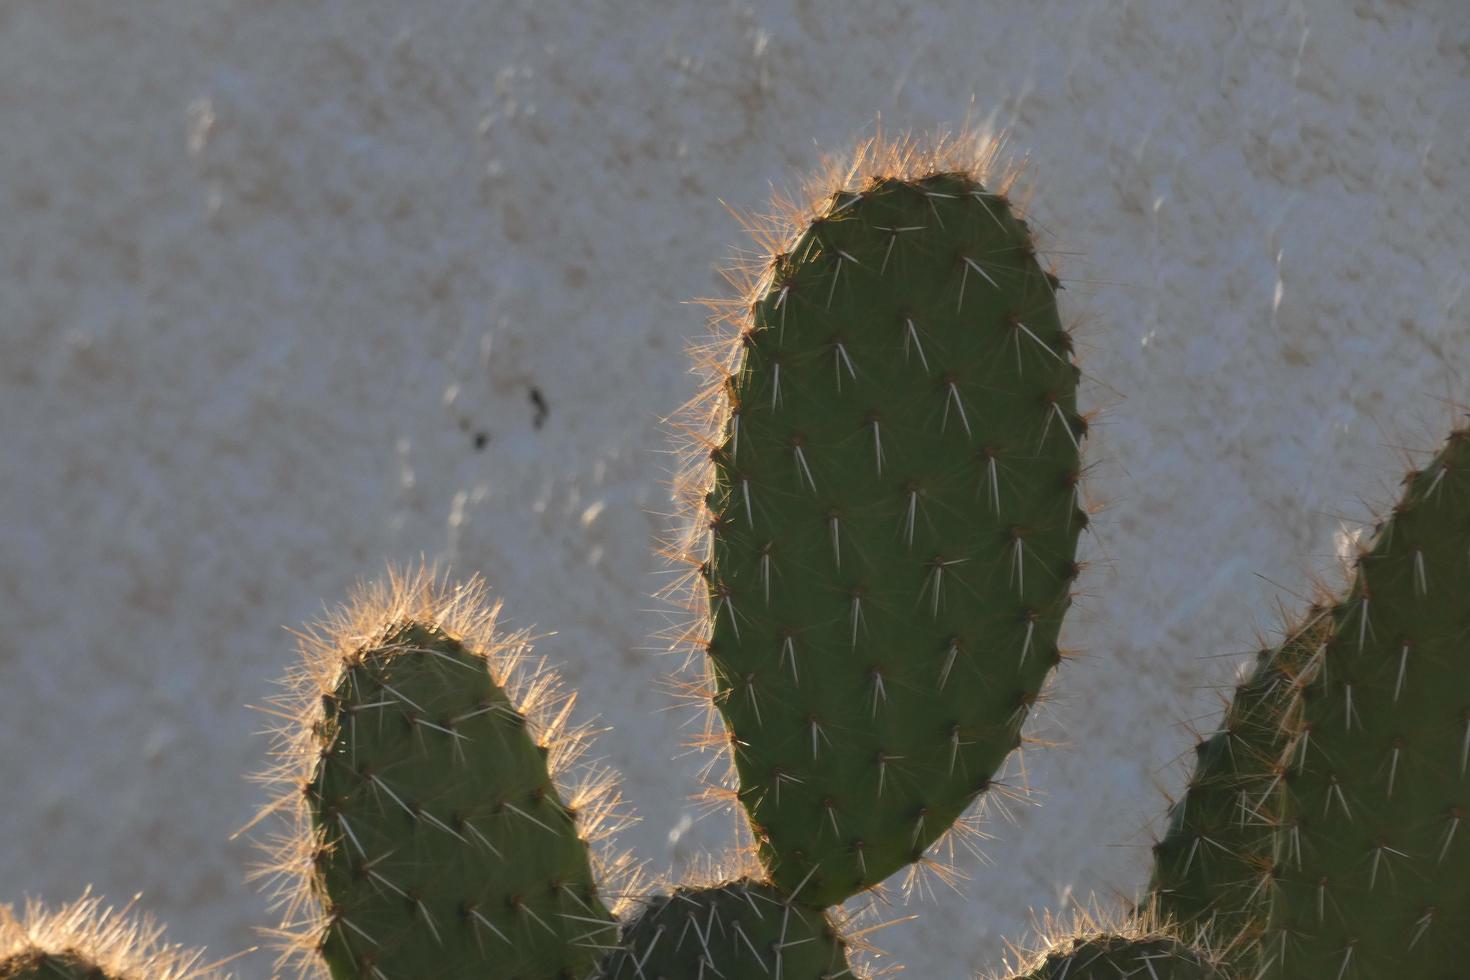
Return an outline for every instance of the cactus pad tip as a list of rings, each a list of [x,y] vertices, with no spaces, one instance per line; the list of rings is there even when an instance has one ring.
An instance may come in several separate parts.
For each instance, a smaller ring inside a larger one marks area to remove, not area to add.
[[[1070,916],[1059,917],[1047,914],[1037,928],[1038,942],[1026,951],[1013,946],[1013,961],[1002,974],[989,974],[987,980],[1114,980],[1121,977],[1138,977],[1153,980],[1230,980],[1219,954],[1197,936],[1187,936],[1173,925],[1146,914],[1128,917],[1082,909]]]
[[[133,913],[135,899],[120,909],[103,906],[102,899],[86,892],[79,899],[50,911],[38,902],[29,902],[19,916],[8,906],[0,906],[0,980],[225,980],[219,969],[227,961],[205,964],[203,951],[186,949],[163,942],[164,927],[148,915]]]

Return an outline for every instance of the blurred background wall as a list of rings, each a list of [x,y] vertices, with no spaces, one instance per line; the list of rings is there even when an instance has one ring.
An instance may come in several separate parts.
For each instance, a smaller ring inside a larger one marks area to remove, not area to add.
[[[489,578],[514,623],[556,632],[540,644],[614,731],[601,746],[644,820],[622,838],[660,871],[724,844],[726,823],[690,820],[699,759],[678,750],[688,722],[658,689],[655,537],[668,509],[665,416],[692,392],[682,345],[702,331],[703,312],[685,301],[721,290],[716,270],[743,236],[721,203],[758,209],[771,188],[870,132],[977,124],[1009,131],[1012,151],[1030,156],[1035,216],[1066,281],[1063,314],[1086,323],[1087,405],[1105,408],[1090,448],[1099,514],[1085,601],[1063,636],[1088,655],[1062,672],[1034,733],[1064,744],[1025,757],[1037,803],[989,825],[988,867],[961,852],[962,893],[889,911],[920,916],[875,936],[914,977],[959,977],[999,959],[1003,937],[1025,938],[1029,912],[1142,887],[1154,821],[1196,725],[1210,726],[1236,661],[1332,560],[1349,523],[1391,500],[1406,448],[1432,448],[1470,393],[1470,9],[1460,0],[1276,0],[1183,4],[1177,0],[618,2],[478,0],[5,0],[0,23],[0,901],[73,898],[87,884],[120,901],[139,890],[178,940],[232,953],[270,921],[264,898],[242,880],[252,849],[229,838],[263,799],[241,775],[263,764],[265,716],[252,711],[292,659],[291,627],[339,600],[356,579],[422,555]],[[264,952],[238,961],[243,978],[270,974]]]

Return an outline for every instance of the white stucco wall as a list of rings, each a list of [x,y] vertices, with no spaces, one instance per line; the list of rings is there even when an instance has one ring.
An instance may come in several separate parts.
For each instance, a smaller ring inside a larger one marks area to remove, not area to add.
[[[292,656],[286,632],[389,560],[442,559],[490,578],[515,623],[558,632],[541,645],[614,729],[602,746],[644,821],[623,837],[656,867],[723,841],[723,824],[698,824],[671,847],[699,761],[678,752],[682,719],[656,689],[653,539],[667,505],[660,419],[690,393],[682,344],[701,329],[702,312],[682,301],[718,290],[714,270],[742,236],[719,202],[758,208],[769,187],[867,132],[982,122],[1005,128],[1034,163],[1035,212],[1068,281],[1064,312],[1088,319],[1088,404],[1107,406],[1090,450],[1100,513],[1087,601],[1064,635],[1090,655],[1061,673],[1040,734],[1068,744],[1026,757],[1040,804],[991,827],[990,867],[965,859],[973,880],[880,937],[913,977],[959,977],[999,959],[1002,937],[1024,934],[1028,908],[1057,908],[1071,895],[1135,891],[1146,877],[1148,828],[1191,740],[1181,720],[1210,724],[1232,654],[1275,621],[1275,602],[1331,563],[1339,520],[1392,498],[1403,445],[1433,447],[1453,414],[1440,399],[1470,399],[1470,9],[1460,0],[1252,0],[1231,4],[1151,0],[733,3],[318,0],[6,0],[0,16],[0,901],[74,897],[87,883],[120,900],[140,889],[176,939],[231,953],[268,920],[264,899],[241,881],[252,850],[227,839],[261,800],[241,774],[262,764],[259,705]],[[268,976],[269,956],[239,960],[241,977]]]

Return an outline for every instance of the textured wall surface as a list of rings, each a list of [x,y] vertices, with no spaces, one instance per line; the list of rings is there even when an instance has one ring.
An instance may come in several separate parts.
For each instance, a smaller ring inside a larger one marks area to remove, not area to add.
[[[659,691],[652,546],[667,505],[667,439],[658,422],[690,394],[682,344],[702,329],[702,311],[683,302],[719,290],[715,269],[742,235],[719,201],[758,208],[777,182],[882,124],[901,131],[974,121],[1010,130],[1012,148],[1031,155],[1036,215],[1067,282],[1063,313],[1087,321],[1088,405],[1106,408],[1091,448],[1100,513],[1086,600],[1063,636],[1089,655],[1063,671],[1037,733],[1066,743],[1025,758],[1038,803],[990,824],[989,867],[962,853],[963,893],[890,911],[921,916],[876,936],[915,977],[965,977],[1026,931],[1029,911],[1142,886],[1150,825],[1191,741],[1183,720],[1209,725],[1237,653],[1276,621],[1275,602],[1332,564],[1341,525],[1391,498],[1405,447],[1432,447],[1470,387],[1470,9],[1460,0],[1263,0],[1185,5],[1175,0],[719,3],[390,0],[9,0],[0,6],[0,789],[0,900],[73,897],[87,883],[120,900],[140,889],[176,939],[233,952],[269,921],[264,898],[241,881],[252,849],[229,838],[261,800],[241,774],[262,764],[259,705],[292,656],[286,632],[391,559],[438,558],[489,577],[515,623],[557,631],[540,645],[615,730],[602,744],[644,821],[624,836],[657,870],[721,845],[725,823],[688,820],[699,760],[676,749],[688,722]],[[269,956],[240,960],[242,977],[268,976]]]

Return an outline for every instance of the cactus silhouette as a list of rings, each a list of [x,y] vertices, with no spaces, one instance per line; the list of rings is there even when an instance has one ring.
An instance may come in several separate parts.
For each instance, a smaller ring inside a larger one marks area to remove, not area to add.
[[[695,354],[707,383],[682,415],[681,527],[664,550],[683,572],[668,592],[688,614],[673,636],[690,654],[682,687],[711,712],[701,743],[722,753],[730,773],[714,791],[745,815],[750,837],[730,871],[701,879],[646,884],[614,839],[627,818],[614,775],[588,760],[590,729],[523,633],[503,634],[478,578],[456,587],[433,571],[394,572],[300,635],[301,658],[279,700],[271,814],[285,818],[262,876],[278,905],[279,968],[342,980],[505,977],[520,980],[825,980],[867,974],[871,951],[836,906],[900,872],[937,868],[947,840],[966,831],[987,793],[1012,792],[999,776],[1062,653],[1057,638],[1079,569],[1081,449],[1089,427],[1075,404],[1079,372],[1057,306],[1058,279],[1044,268],[992,142],[871,142],[753,227],[763,252],[731,277],[739,295],[715,311],[715,339]],[[1429,980],[1461,975],[1470,955],[1470,846],[1461,827],[1470,743],[1470,695],[1457,666],[1470,550],[1470,435],[1458,430],[1377,529],[1346,592],[1317,605],[1258,658],[1215,731],[1199,743],[1194,775],[1169,813],[1145,904],[1121,921],[1077,920],[1006,974],[1013,980],[1307,980],[1369,980],[1403,968]],[[221,966],[159,943],[158,928],[84,900],[53,915],[0,909],[0,980],[49,977],[197,980]]]

